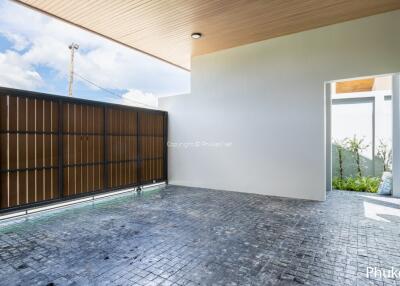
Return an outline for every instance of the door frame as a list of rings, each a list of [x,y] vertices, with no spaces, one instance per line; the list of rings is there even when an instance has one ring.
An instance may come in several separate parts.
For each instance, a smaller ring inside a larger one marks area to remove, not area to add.
[[[392,193],[394,197],[400,197],[400,72],[392,75],[392,126],[393,130],[392,131],[392,164],[393,186],[393,193]],[[399,149],[394,147],[399,146]]]
[[[393,185],[393,197],[400,197],[400,73],[392,73],[390,74],[385,74],[366,76],[328,81],[324,82],[324,111],[325,134],[324,138],[325,160],[325,171],[326,190],[327,192],[332,190],[332,147],[331,126],[332,120],[331,116],[332,104],[332,85],[338,81],[362,79],[368,77],[392,76],[392,155],[393,158],[392,163]],[[399,146],[399,148],[395,148],[395,146]]]

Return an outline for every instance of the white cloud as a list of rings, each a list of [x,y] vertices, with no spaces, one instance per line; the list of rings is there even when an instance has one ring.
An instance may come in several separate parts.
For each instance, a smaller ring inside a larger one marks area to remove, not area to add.
[[[21,56],[17,53],[12,51],[8,51],[4,53],[0,53],[0,86],[10,87],[15,88],[35,90],[44,84],[40,75],[40,74],[36,72],[34,68],[21,58]]]
[[[67,80],[69,61],[69,52],[68,45],[73,41],[81,46],[76,55],[75,71],[81,75],[105,88],[134,91],[138,89],[141,93],[162,96],[174,94],[188,93],[190,86],[190,74],[184,71],[148,56],[68,24],[41,14],[9,1],[0,0],[0,32],[8,38],[13,44],[13,48],[20,53],[20,62],[23,67],[29,69],[24,74],[34,71],[34,67],[43,66],[51,68],[60,76]],[[0,67],[0,79],[5,72],[4,67]]]
[[[24,37],[17,34],[14,34],[6,31],[2,31],[3,36],[8,39],[12,44],[13,42],[13,49],[17,51],[21,51],[28,47],[29,43],[29,41]]]
[[[158,105],[158,97],[151,93],[143,93],[142,91],[138,90],[129,90],[128,92],[122,95],[123,100],[123,104],[135,106],[144,107],[156,108]]]

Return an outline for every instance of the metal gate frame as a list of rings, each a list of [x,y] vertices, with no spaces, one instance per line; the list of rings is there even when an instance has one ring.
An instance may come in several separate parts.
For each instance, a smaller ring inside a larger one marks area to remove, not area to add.
[[[54,101],[58,103],[58,166],[58,191],[59,197],[54,199],[38,201],[33,203],[23,204],[6,208],[0,208],[0,213],[8,212],[46,205],[52,203],[65,201],[120,190],[143,186],[147,184],[151,184],[163,182],[168,183],[168,155],[167,151],[168,129],[168,112],[143,108],[89,100],[56,95],[10,88],[0,87],[0,97],[5,96],[10,96]],[[103,132],[104,148],[103,162],[104,166],[102,175],[104,184],[104,189],[96,191],[82,193],[68,196],[64,196],[63,183],[63,173],[64,163],[63,156],[64,152],[63,139],[63,104],[67,103],[84,104],[103,108]],[[137,173],[137,183],[113,188],[108,188],[108,170],[107,166],[108,162],[107,157],[108,146],[106,122],[107,117],[106,115],[108,107],[137,112],[136,127],[136,133],[137,143],[136,151]],[[141,170],[143,162],[140,156],[140,151],[142,147],[139,139],[141,136],[139,130],[139,114],[147,114],[145,113],[162,115],[163,121],[162,126],[163,130],[162,171],[163,175],[161,179],[143,181],[141,177]],[[24,134],[29,134],[28,131],[20,131],[18,130],[11,133]],[[0,130],[0,134],[9,134],[11,130]],[[7,172],[10,170],[0,170],[0,172]],[[20,170],[29,170],[29,168],[23,168]],[[2,194],[0,191],[0,199]]]

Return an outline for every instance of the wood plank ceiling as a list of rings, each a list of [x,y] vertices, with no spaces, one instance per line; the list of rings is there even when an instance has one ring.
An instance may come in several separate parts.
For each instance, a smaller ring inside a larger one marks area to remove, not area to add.
[[[94,32],[113,40],[161,59],[186,69],[190,69],[191,57],[284,35],[397,9],[400,9],[400,0],[218,0],[85,0],[16,0],[16,1]],[[205,36],[198,40],[193,40],[190,35],[194,32],[200,32]]]
[[[346,81],[337,82],[336,85],[336,93],[346,93],[361,92],[365,92],[372,91],[374,86],[374,83],[375,79],[373,78],[368,78],[366,79],[360,79],[356,80]]]

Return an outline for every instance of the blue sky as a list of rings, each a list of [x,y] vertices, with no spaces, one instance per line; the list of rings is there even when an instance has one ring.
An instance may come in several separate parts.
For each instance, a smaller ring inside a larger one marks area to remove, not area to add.
[[[148,105],[154,105],[157,97],[178,94],[190,93],[190,73],[134,50],[123,46],[68,24],[7,0],[0,0],[0,86],[39,91],[53,94],[66,95],[68,91],[68,77],[70,52],[67,46],[73,42],[78,43],[80,47],[75,58],[75,72],[104,88],[122,96],[122,100],[96,87],[75,76],[74,83],[74,97],[129,104],[134,105],[138,101]]]

